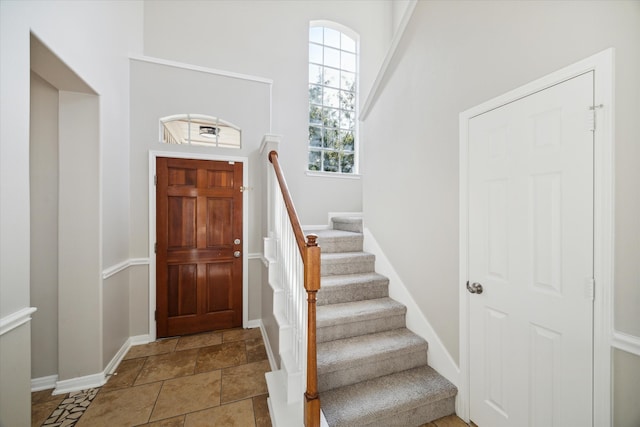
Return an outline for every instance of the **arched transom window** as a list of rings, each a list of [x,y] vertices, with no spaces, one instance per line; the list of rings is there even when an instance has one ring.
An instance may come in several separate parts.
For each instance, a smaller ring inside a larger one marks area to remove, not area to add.
[[[357,172],[357,121],[358,59],[358,48],[357,35],[345,28],[332,23],[320,22],[311,24],[309,32],[309,129],[308,152],[308,171],[315,171],[351,174]]]
[[[167,117],[160,119],[160,140],[165,143],[170,144],[187,144],[227,148],[241,148],[241,130],[236,126],[219,118],[200,114],[181,114]]]

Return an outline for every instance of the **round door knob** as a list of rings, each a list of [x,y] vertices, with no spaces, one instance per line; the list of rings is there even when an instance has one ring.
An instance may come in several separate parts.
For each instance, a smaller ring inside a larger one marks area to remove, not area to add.
[[[483,288],[481,284],[476,282],[475,282],[470,285],[469,282],[467,282],[466,287],[469,292],[473,294],[482,294],[483,292]]]
[[[237,238],[234,240],[234,244],[237,245],[239,245],[241,242],[241,240]]]
[[[241,252],[239,251],[235,251],[233,255],[234,255],[235,258],[239,258],[241,256]]]

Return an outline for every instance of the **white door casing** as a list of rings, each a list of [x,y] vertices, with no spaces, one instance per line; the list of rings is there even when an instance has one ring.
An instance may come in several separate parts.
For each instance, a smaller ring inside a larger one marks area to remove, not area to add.
[[[155,254],[156,232],[156,187],[155,182],[157,157],[181,158],[199,160],[226,161],[232,162],[237,161],[244,164],[243,173],[243,182],[248,184],[250,164],[248,157],[186,152],[172,151],[162,151],[150,150],[148,160],[149,176],[148,185],[149,203],[148,220],[149,228],[148,232],[149,262],[148,304],[149,310],[149,318],[148,322],[149,332],[149,341],[156,341],[156,321],[155,317],[156,299],[156,258]],[[243,259],[243,282],[242,286],[243,302],[243,327],[247,328],[249,324],[248,314],[249,310],[248,291],[248,238],[243,238],[241,251]],[[248,198],[248,191],[243,193],[243,236],[249,236],[248,230],[250,205]]]
[[[613,50],[608,50],[461,114],[461,265],[460,269],[461,377],[457,413],[466,420],[470,418],[480,425],[593,425],[610,425],[610,388],[609,355],[613,243],[612,222],[613,131],[611,126]],[[481,295],[468,293],[464,287],[467,280],[483,283],[484,291]],[[596,278],[595,311],[592,301],[592,278]],[[588,108],[600,105],[594,117]],[[596,118],[594,133],[590,117]],[[525,139],[514,138],[519,132]],[[569,104],[557,100],[570,99]]]

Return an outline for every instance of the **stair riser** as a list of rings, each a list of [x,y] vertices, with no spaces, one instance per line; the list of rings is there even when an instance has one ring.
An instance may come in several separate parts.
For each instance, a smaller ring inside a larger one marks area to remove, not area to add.
[[[321,263],[321,276],[343,275],[365,273],[373,272],[375,267],[375,261],[370,257],[367,258],[351,260],[328,261],[323,259]]]
[[[366,320],[325,327],[318,326],[317,331],[317,342],[323,342],[352,337],[373,333],[381,332],[405,327],[405,313],[395,315],[391,316],[379,317],[375,319]]]
[[[456,402],[455,397],[449,397],[448,399],[444,399],[437,402],[429,403],[418,407],[409,411],[394,414],[387,418],[379,418],[375,421],[367,424],[363,423],[358,423],[359,426],[374,427],[401,427],[421,425],[455,413],[456,411]],[[337,423],[334,427],[342,425]]]
[[[386,418],[379,418],[370,423],[363,422],[358,422],[357,426],[376,427],[404,427],[408,426],[421,425],[455,413],[455,397],[449,398],[423,405],[408,411],[397,413],[390,417]],[[351,424],[337,423],[331,427],[337,427],[342,426],[346,427]]]
[[[323,253],[357,252],[363,251],[363,236],[355,236],[353,237],[329,238],[322,239],[321,237],[318,241],[318,245],[320,246]]]
[[[400,354],[396,354],[388,353],[384,355],[385,358],[380,357],[370,361],[364,361],[355,365],[347,366],[342,369],[329,372],[324,367],[318,366],[318,390],[321,392],[344,386],[410,369],[427,364],[427,346],[426,345],[414,346],[411,351],[405,351]]]
[[[317,295],[317,305],[324,305],[341,303],[355,301],[360,301],[370,299],[376,299],[386,297],[388,296],[388,282],[369,282],[365,283],[351,284],[347,286],[331,289],[325,288],[321,288]]]
[[[332,221],[332,228],[336,230],[355,232],[361,233],[363,231],[362,220],[347,219],[343,220],[336,218],[335,217]]]

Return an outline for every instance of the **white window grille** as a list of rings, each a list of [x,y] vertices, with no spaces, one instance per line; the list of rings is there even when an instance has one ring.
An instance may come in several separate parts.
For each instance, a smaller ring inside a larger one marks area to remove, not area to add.
[[[357,136],[358,52],[357,36],[352,31],[334,24],[323,22],[316,24],[312,23],[309,32],[309,109],[308,170],[313,171],[350,174],[357,173]]]
[[[186,144],[226,148],[241,148],[241,132],[240,128],[219,118],[198,114],[180,114],[161,118],[160,121],[160,141],[169,144]]]

